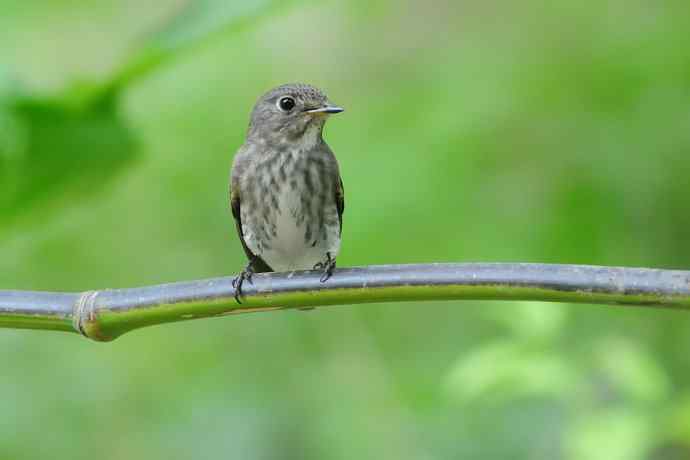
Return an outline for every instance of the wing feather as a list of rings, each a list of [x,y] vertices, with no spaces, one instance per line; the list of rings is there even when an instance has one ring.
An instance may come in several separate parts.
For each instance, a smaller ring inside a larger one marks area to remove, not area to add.
[[[265,272],[270,272],[274,270],[259,256],[252,253],[245,241],[242,228],[241,211],[241,197],[237,186],[235,166],[233,167],[232,182],[230,194],[230,201],[232,213],[235,221],[236,230],[245,254],[252,265],[253,270],[258,273]]]

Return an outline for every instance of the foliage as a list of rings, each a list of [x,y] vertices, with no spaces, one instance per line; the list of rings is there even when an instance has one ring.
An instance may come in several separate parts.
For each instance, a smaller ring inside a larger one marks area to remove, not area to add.
[[[275,84],[303,79],[321,86],[347,111],[328,122],[326,137],[340,159],[347,194],[342,265],[443,261],[529,261],[685,268],[690,267],[690,179],[690,17],[684,2],[522,2],[518,3],[353,1],[285,3],[158,0],[151,2],[0,1],[0,288],[70,290],[129,286],[231,274],[244,263],[227,208],[227,176],[233,150],[242,142],[249,109],[260,93]],[[690,457],[689,318],[680,313],[533,303],[449,302],[409,306],[357,306],[193,322],[139,331],[104,347],[61,334],[0,331],[0,458],[204,458],[208,457],[297,458],[665,459]]]

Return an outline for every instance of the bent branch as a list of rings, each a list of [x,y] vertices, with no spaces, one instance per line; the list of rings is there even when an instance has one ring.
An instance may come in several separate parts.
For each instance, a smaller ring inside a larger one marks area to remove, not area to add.
[[[690,271],[574,265],[494,263],[384,265],[338,269],[326,283],[319,282],[320,273],[309,271],[257,274],[243,285],[242,305],[235,302],[231,278],[219,278],[126,289],[109,289],[79,293],[58,293],[23,291],[0,291],[0,327],[72,331],[98,341],[110,341],[129,331],[146,326],[185,320],[260,311],[348,304],[429,300],[526,300],[674,308],[681,310],[690,310]]]

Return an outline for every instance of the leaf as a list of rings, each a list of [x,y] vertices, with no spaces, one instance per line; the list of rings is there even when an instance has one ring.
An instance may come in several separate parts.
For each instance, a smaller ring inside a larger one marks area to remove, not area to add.
[[[179,14],[176,18],[154,37],[151,44],[161,48],[174,50],[204,38],[217,31],[221,30],[243,18],[254,16],[260,13],[265,13],[267,7],[274,3],[268,0],[259,0],[240,2],[229,2],[225,0],[199,0],[190,2],[186,9]]]
[[[243,2],[230,2],[222,0],[198,0],[189,2],[187,6],[165,26],[145,40],[138,52],[133,54],[119,72],[114,75],[108,86],[115,88],[125,86],[133,80],[139,79],[164,65],[169,61],[190,51],[207,42],[212,38],[226,32],[239,30],[244,26],[269,15],[275,8],[288,6],[291,2],[264,0],[258,0]]]
[[[635,403],[659,403],[665,400],[670,394],[670,382],[663,368],[657,363],[657,359],[643,346],[630,340],[607,338],[596,345],[595,367],[604,377],[614,392],[630,399]]]
[[[0,217],[5,224],[12,218],[29,211],[40,204],[68,199],[72,193],[76,196],[89,197],[102,188],[104,184],[133,160],[137,152],[137,143],[134,135],[120,116],[112,99],[97,99],[83,108],[70,105],[63,101],[17,96],[0,108],[0,129],[7,133],[0,149],[0,157],[3,161],[2,170]]]
[[[568,433],[566,440],[566,459],[615,460],[627,460],[644,459],[652,444],[654,435],[654,425],[648,414],[642,413],[627,409],[610,409],[589,414],[581,419]]]
[[[132,163],[139,153],[137,137],[124,120],[119,103],[121,95],[134,81],[159,68],[171,58],[202,43],[211,36],[267,12],[270,6],[279,4],[265,0],[250,2],[227,2],[219,0],[198,0],[189,3],[166,27],[146,40],[127,62],[120,71],[100,82],[73,84],[62,93],[52,97],[24,94],[12,84],[6,75],[0,72],[0,225],[7,225],[15,218],[29,213],[38,206],[52,207],[59,203],[68,204],[85,197],[92,197],[119,173]]]
[[[690,394],[686,390],[684,393],[674,399],[673,403],[670,409],[669,423],[665,431],[671,439],[686,440],[690,439]]]
[[[488,318],[512,331],[516,336],[526,340],[543,341],[549,341],[560,334],[566,322],[567,309],[562,305],[557,305],[533,301],[515,301],[512,308],[508,310],[501,308],[489,309],[487,314]]]
[[[470,402],[480,400],[503,402],[529,396],[551,396],[557,398],[574,393],[580,381],[577,373],[567,361],[556,353],[531,349],[513,341],[498,341],[481,346],[461,357],[449,373],[446,380],[446,388],[451,395],[460,402]]]

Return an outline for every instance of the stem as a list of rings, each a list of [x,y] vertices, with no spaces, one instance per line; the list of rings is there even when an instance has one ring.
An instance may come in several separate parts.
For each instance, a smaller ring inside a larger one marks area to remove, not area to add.
[[[320,273],[309,271],[286,273],[257,274],[243,286],[242,304],[236,304],[231,279],[227,277],[136,288],[102,290],[74,294],[21,291],[0,291],[0,327],[59,330],[77,332],[97,341],[109,341],[129,331],[146,326],[191,319],[260,311],[319,306],[398,301],[471,299],[525,300],[663,307],[684,310],[690,310],[690,271],[572,265],[494,263],[490,264],[469,264],[386,265],[339,269],[325,284],[319,281]]]

